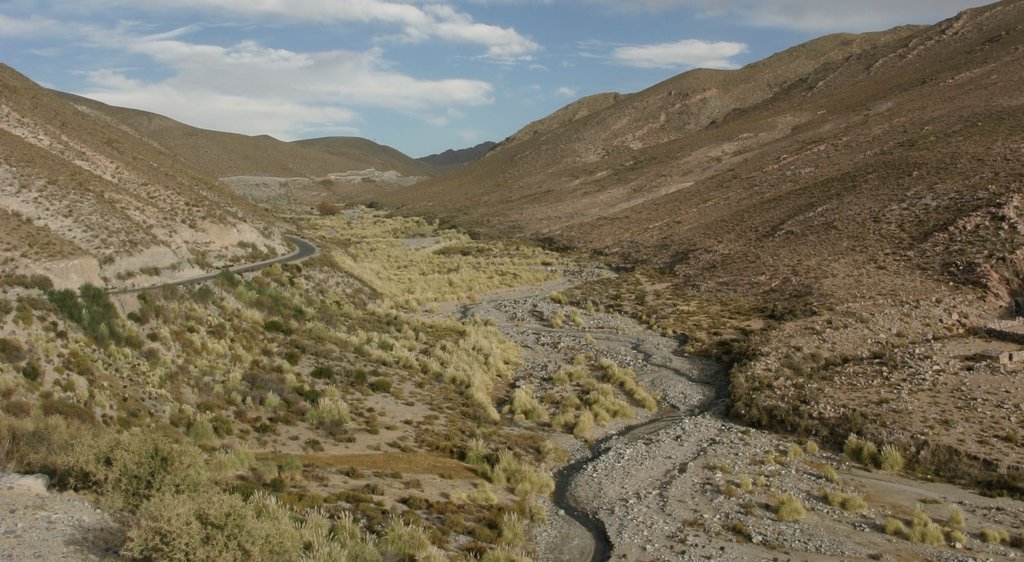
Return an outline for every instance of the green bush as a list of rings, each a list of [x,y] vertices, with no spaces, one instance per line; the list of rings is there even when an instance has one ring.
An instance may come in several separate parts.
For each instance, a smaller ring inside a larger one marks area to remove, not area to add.
[[[46,292],[47,299],[61,315],[82,328],[83,332],[99,346],[106,346],[112,343],[122,345],[127,338],[120,324],[120,317],[108,294],[102,289],[86,283],[80,288],[77,296],[71,290],[50,290]]]

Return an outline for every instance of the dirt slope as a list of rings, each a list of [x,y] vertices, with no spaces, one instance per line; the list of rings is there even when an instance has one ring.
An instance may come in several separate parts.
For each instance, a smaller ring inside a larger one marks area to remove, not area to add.
[[[45,273],[59,285],[76,287],[82,283],[120,283],[139,276],[170,278],[241,259],[254,252],[278,253],[286,249],[275,220],[134,133],[83,110],[35,84],[6,65],[0,67],[0,215],[2,219],[0,257],[6,271]]]
[[[1024,233],[1020,197],[1024,176],[1024,1],[1007,1],[968,11],[929,28],[904,27],[876,34],[829,36],[791,49],[736,71],[692,71],[617,101],[600,110],[499,149],[481,161],[411,190],[373,193],[372,198],[411,213],[432,214],[490,233],[544,238],[603,255],[612,262],[646,268],[632,283],[602,297],[645,291],[631,304],[653,324],[697,336],[702,320],[706,337],[721,338],[722,302],[756,317],[731,327],[734,356],[749,359],[733,372],[733,407],[747,421],[804,433],[819,433],[840,442],[850,430],[903,444],[928,469],[1024,489],[1024,446],[1018,429],[1024,422],[1019,367],[978,361],[1013,344],[975,336],[998,317],[1011,318],[1024,280]]]

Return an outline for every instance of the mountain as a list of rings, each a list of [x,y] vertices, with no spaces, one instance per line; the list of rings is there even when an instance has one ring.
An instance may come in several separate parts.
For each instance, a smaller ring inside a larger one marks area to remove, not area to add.
[[[173,278],[244,259],[248,255],[286,252],[277,221],[207,177],[196,173],[186,162],[133,131],[42,88],[6,65],[0,65],[0,212],[4,226],[0,231],[0,256],[6,273],[40,273],[50,276],[58,286],[76,287],[84,282],[120,284],[137,278]]]
[[[442,170],[445,170],[458,167],[477,160],[481,158],[494,148],[498,144],[492,141],[487,141],[472,147],[458,150],[452,149],[448,149],[441,153],[419,158],[416,160]]]
[[[1024,413],[1006,401],[999,388],[1021,395],[1024,380],[979,359],[1011,350],[1014,344],[983,337],[999,319],[1012,319],[1024,291],[1024,72],[1024,1],[1006,1],[970,10],[930,27],[902,27],[879,33],[826,36],[733,71],[695,69],[635,94],[605,100],[592,112],[575,117],[572,106],[518,134],[481,160],[409,189],[350,194],[353,199],[372,199],[409,214],[431,215],[494,236],[525,236],[591,253],[634,273],[616,287],[589,296],[630,308],[664,330],[684,333],[693,350],[716,352],[738,362],[731,375],[732,409],[744,421],[842,442],[849,432],[862,432],[921,453],[920,464],[939,474],[977,474],[977,479],[1024,491],[1024,451],[982,437],[1024,422]],[[1009,407],[1016,415],[989,429],[990,414]],[[957,431],[947,431],[952,410],[957,410]]]
[[[431,176],[435,171],[392,148],[354,137],[340,137],[284,142],[266,135],[252,136],[196,128],[157,114],[139,110],[110,106],[97,101],[71,94],[55,92],[57,96],[68,101],[99,119],[105,119],[113,126],[126,128],[180,159],[204,175],[214,178],[237,176],[302,177],[322,177],[329,174],[374,168],[380,171],[394,170],[405,176]]]
[[[405,176],[428,177],[436,174],[436,170],[410,157],[391,147],[385,146],[363,138],[355,137],[327,137],[322,138],[293,141],[293,145],[328,155],[345,164],[347,169],[335,170],[333,172],[355,171],[373,168],[379,171],[395,170]]]

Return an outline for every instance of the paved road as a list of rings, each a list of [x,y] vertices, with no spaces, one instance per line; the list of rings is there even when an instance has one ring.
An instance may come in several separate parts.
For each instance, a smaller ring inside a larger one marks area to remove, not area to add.
[[[261,269],[277,263],[295,263],[317,254],[319,250],[314,244],[296,236],[284,235],[287,240],[296,247],[296,251],[288,255],[264,261],[242,265],[227,269],[234,273],[242,273]],[[109,294],[130,294],[168,286],[197,284],[212,280],[218,276],[223,270],[196,277],[170,282],[135,288],[119,289],[108,291]]]

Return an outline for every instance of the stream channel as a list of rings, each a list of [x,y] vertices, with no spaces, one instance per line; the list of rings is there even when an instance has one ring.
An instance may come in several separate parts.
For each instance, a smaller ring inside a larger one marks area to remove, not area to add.
[[[560,361],[568,365],[567,350],[584,350],[600,357],[609,357],[622,366],[634,369],[644,387],[659,394],[659,411],[634,424],[618,428],[587,445],[576,444],[574,459],[555,473],[556,486],[552,499],[553,505],[585,531],[590,545],[561,551],[561,541],[555,539],[545,548],[541,545],[541,559],[590,561],[594,562],[610,560],[614,549],[605,522],[597,516],[591,501],[593,493],[577,491],[579,480],[588,478],[587,469],[611,451],[624,445],[644,447],[644,437],[672,427],[688,417],[698,416],[722,406],[726,392],[725,371],[721,364],[706,359],[676,356],[677,341],[661,336],[632,320],[619,315],[581,311],[586,321],[582,327],[566,321],[561,328],[552,328],[546,320],[554,314],[567,308],[551,302],[547,295],[553,290],[563,290],[570,282],[522,289],[462,307],[461,316],[492,320],[503,333],[523,348],[528,371],[533,373],[550,372]],[[654,455],[665,454],[653,447],[644,454]]]

